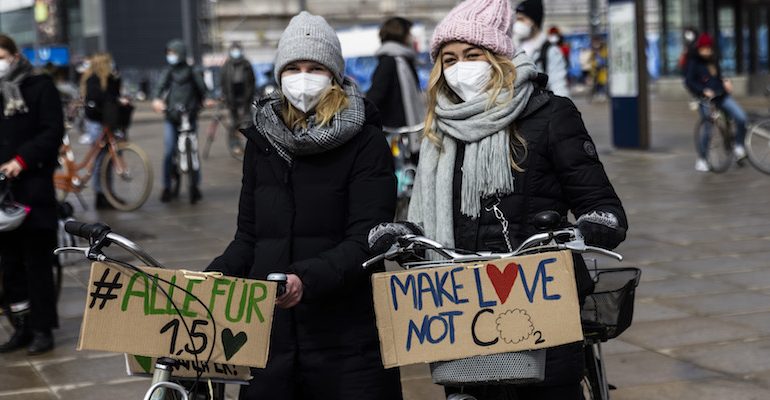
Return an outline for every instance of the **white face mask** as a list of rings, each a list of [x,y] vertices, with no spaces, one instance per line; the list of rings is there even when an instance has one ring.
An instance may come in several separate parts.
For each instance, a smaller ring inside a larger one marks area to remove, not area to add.
[[[482,61],[470,61],[468,62],[458,62],[444,70],[444,76],[450,88],[464,101],[468,101],[476,97],[485,92],[490,79],[491,66],[488,62]]]
[[[167,54],[166,59],[169,65],[176,65],[179,61],[179,56],[175,54]]]
[[[513,37],[518,40],[526,40],[531,36],[532,32],[532,26],[523,21],[517,20],[513,25]]]
[[[552,44],[558,44],[559,42],[559,36],[557,35],[549,35],[548,37],[548,41]]]
[[[1,61],[0,59],[0,79],[7,75],[10,70],[10,61],[6,59],[2,59]]]
[[[684,39],[688,42],[694,42],[696,38],[695,37],[695,33],[691,31],[688,31],[684,33]]]
[[[239,49],[234,49],[230,51],[230,56],[235,59],[237,59],[241,58],[242,54],[241,50]]]
[[[288,75],[281,78],[281,86],[282,92],[293,106],[306,113],[315,108],[324,92],[331,87],[332,83],[331,77],[319,74],[303,73]]]

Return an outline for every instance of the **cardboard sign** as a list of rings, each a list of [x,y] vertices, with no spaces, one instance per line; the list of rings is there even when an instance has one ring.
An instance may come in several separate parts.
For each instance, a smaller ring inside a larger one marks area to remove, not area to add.
[[[172,378],[179,379],[195,379],[198,373],[201,372],[201,379],[207,380],[210,379],[215,382],[220,382],[240,384],[247,384],[252,377],[249,367],[229,365],[225,364],[188,361],[180,361],[179,365],[174,367],[171,372]],[[151,357],[125,354],[126,366],[127,372],[129,376],[152,376],[155,369],[156,357]]]
[[[183,271],[141,267],[142,273],[115,265],[93,262],[89,279],[88,292],[78,349],[98,350],[203,362],[211,355],[209,362],[263,368],[266,364],[277,287],[275,283],[223,276],[215,277]],[[210,308],[213,318],[207,313],[206,307]],[[164,292],[170,296],[173,302],[168,299]]]
[[[571,253],[564,251],[505,259],[469,265],[459,265],[374,274],[372,278],[375,308],[384,367],[392,367],[418,363],[457,359],[480,355],[545,348],[583,340],[579,305]]]

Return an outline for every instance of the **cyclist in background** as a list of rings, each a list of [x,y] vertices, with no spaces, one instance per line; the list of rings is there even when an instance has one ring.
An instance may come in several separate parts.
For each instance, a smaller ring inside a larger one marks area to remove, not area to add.
[[[57,240],[56,234],[57,224],[56,203],[53,176],[64,131],[63,113],[59,94],[50,76],[34,74],[32,65],[19,51],[15,43],[10,37],[0,34],[0,134],[4,143],[0,148],[0,171],[12,180],[11,191],[15,201],[29,206],[29,212],[21,225],[14,230],[0,232],[0,267],[3,272],[3,285],[6,297],[4,307],[10,310],[10,317],[14,330],[8,341],[0,345],[0,353],[26,348],[29,355],[45,353],[54,348],[52,329],[58,327],[58,322],[52,264]]]
[[[418,77],[415,66],[417,53],[413,45],[413,39],[411,32],[412,22],[400,17],[392,17],[385,21],[380,29],[379,36],[382,44],[375,54],[378,58],[378,64],[373,74],[371,87],[367,93],[367,98],[375,104],[382,114],[382,123],[384,127],[394,128],[417,125],[424,119],[425,110],[424,97],[421,91]]]
[[[106,53],[95,54],[90,59],[89,67],[81,77],[80,89],[81,95],[84,99],[85,127],[85,134],[88,139],[87,143],[93,143],[99,136],[105,126],[115,131],[118,104],[120,100],[121,80],[114,68],[112,57]],[[102,191],[100,179],[93,179],[93,186],[96,196],[95,205],[96,209],[106,209],[113,208],[107,200]],[[103,151],[96,159],[94,171],[99,171],[104,155]]]
[[[203,80],[203,74],[187,63],[187,50],[185,44],[180,40],[176,39],[169,42],[166,48],[166,58],[168,65],[161,75],[153,93],[153,107],[156,112],[165,112],[164,150],[163,173],[163,190],[160,201],[165,203],[171,201],[174,194],[172,190],[172,183],[173,155],[176,150],[179,132],[178,127],[181,121],[181,114],[180,107],[188,113],[193,130],[197,130],[197,119],[198,113],[203,105],[210,106],[214,104],[208,89]],[[194,186],[190,192],[190,203],[195,203],[201,199],[202,195],[199,188],[201,177],[200,171],[193,171]]]
[[[244,56],[242,46],[237,41],[230,46],[227,59],[221,70],[221,85],[223,98],[231,116],[231,128],[229,132],[229,144],[235,155],[242,152],[240,142],[237,138],[238,129],[246,128],[251,123],[250,108],[255,96],[256,88],[256,82],[254,72],[250,61]]]
[[[736,159],[740,160],[746,157],[746,152],[744,144],[747,128],[747,117],[743,109],[731,95],[733,88],[732,82],[728,79],[723,78],[721,72],[718,61],[713,50],[714,40],[708,33],[703,33],[699,36],[695,46],[698,55],[689,61],[685,81],[685,85],[695,97],[713,101],[718,108],[726,113],[735,123],[735,142],[733,150]],[[699,152],[695,167],[697,171],[705,172],[709,170],[708,164],[706,160],[708,148],[709,135],[707,131],[699,142],[698,152]],[[708,103],[700,103],[700,113],[702,118],[707,118],[709,111]]]
[[[512,14],[508,0],[467,0],[455,7],[436,27],[431,43],[431,57],[435,62],[429,81],[426,126],[408,220],[424,227],[425,235],[448,247],[473,251],[511,252],[526,238],[538,232],[532,218],[539,212],[551,210],[560,212],[565,226],[568,212],[573,212],[586,243],[611,250],[625,239],[627,223],[623,207],[609,180],[579,113],[572,101],[543,89],[543,76],[527,55],[515,49],[508,34]],[[545,382],[530,386],[493,386],[464,389],[480,399],[512,398],[531,400],[582,400],[581,383],[584,361],[583,342],[547,349]],[[576,254],[574,258],[578,294],[583,298],[594,289],[583,258]],[[489,171],[505,172],[490,175]]]

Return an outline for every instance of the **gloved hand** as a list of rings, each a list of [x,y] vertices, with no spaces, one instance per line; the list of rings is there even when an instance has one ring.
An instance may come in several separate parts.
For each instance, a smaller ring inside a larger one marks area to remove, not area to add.
[[[586,244],[612,250],[617,246],[626,238],[626,229],[620,225],[616,215],[607,211],[592,211],[580,216],[577,220],[577,226],[584,238]]]
[[[381,223],[370,230],[368,237],[368,244],[371,252],[376,255],[384,253],[394,244],[396,243],[399,237],[411,234],[420,236],[424,234],[421,227],[411,222],[405,221],[398,221],[389,223]]]

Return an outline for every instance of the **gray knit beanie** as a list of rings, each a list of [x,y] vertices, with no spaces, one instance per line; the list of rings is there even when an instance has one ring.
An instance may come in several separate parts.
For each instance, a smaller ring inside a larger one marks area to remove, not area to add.
[[[284,67],[288,64],[295,61],[316,61],[329,69],[337,83],[342,84],[344,76],[344,61],[339,40],[334,30],[323,17],[310,14],[306,11],[302,11],[291,19],[289,24],[282,34],[278,44],[278,48],[274,64],[274,73],[276,82],[280,85],[280,75]]]

